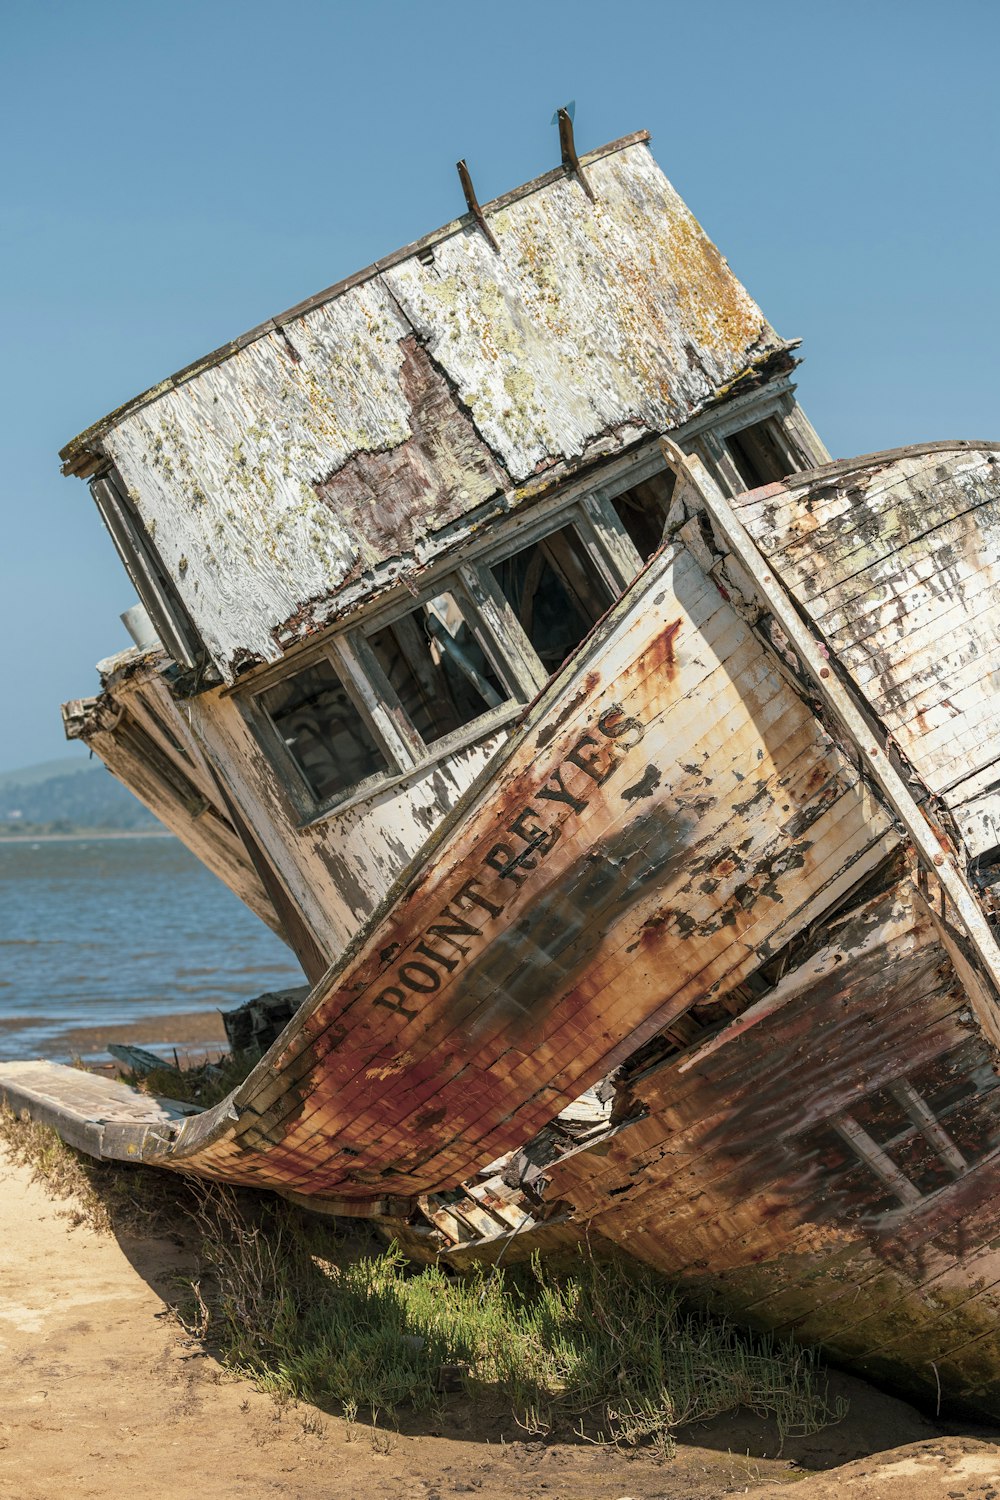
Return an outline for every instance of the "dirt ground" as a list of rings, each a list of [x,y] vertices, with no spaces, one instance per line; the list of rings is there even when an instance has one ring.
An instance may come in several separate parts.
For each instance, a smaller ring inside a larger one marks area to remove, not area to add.
[[[141,1495],[163,1500],[356,1500],[447,1500],[459,1494],[498,1500],[699,1500],[749,1493],[761,1500],[790,1495],[810,1500],[1000,1500],[1000,1449],[987,1433],[945,1434],[910,1408],[855,1381],[837,1378],[853,1405],[846,1421],[773,1457],[774,1435],[755,1418],[731,1418],[685,1432],[675,1460],[660,1465],[647,1453],[632,1457],[590,1445],[547,1445],[526,1440],[515,1425],[486,1433],[457,1414],[447,1434],[421,1429],[401,1433],[348,1423],[307,1406],[280,1406],[245,1383],[232,1379],[188,1338],[163,1305],[182,1266],[182,1249],[168,1239],[123,1244],[71,1223],[66,1204],[53,1201],[29,1176],[0,1157],[0,1495],[26,1500]]]

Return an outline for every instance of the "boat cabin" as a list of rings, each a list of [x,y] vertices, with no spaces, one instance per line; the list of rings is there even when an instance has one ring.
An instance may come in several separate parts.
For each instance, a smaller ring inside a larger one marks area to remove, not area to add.
[[[643,134],[578,159],[565,121],[560,168],[482,208],[467,177],[467,216],[253,331],[113,413],[65,449],[66,470],[87,479],[141,600],[133,648],[101,664],[101,695],[65,706],[66,724],[293,947],[313,985],[272,1046],[227,1099],[204,1111],[43,1062],[0,1068],[0,1096],[95,1154],[278,1191],[317,1210],[379,1219],[414,1254],[465,1263],[587,1245],[621,1250],[681,1280],[687,1295],[763,1329],[791,1334],[922,1400],[1000,1414],[1000,1303],[1000,759],[1000,447],[956,439],[831,463],[793,397],[793,346],[775,333],[654,164]]]
[[[655,164],[644,132],[578,158],[572,145],[559,168],[481,208],[471,193],[469,214],[237,339],[125,405],[63,450],[65,471],[86,479],[144,608],[136,647],[101,664],[102,694],[65,705],[67,734],[85,739],[119,777],[262,917],[289,940],[311,979],[331,964],[506,738],[513,723],[660,545],[674,484],[657,442],[665,433],[701,462],[724,494],[736,495],[829,459],[793,394],[794,344],[777,335]]]

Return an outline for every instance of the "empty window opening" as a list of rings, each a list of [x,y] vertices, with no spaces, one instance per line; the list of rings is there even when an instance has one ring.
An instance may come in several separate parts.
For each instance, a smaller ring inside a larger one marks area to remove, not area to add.
[[[259,699],[314,798],[322,802],[342,794],[368,778],[391,768],[329,661],[321,660],[260,695]]]
[[[970,1039],[926,1065],[911,1078],[903,1076],[852,1102],[851,1109],[805,1137],[839,1193],[861,1198],[870,1193],[872,1176],[889,1195],[865,1206],[868,1212],[880,1213],[919,1202],[962,1177],[987,1155],[1000,1148],[1000,1086],[985,1048],[977,1039]]]
[[[648,561],[661,544],[668,510],[675,484],[675,476],[668,471],[659,473],[611,498],[611,503],[643,561]]]
[[[492,566],[493,575],[547,672],[553,674],[613,602],[610,589],[587,554],[575,529],[568,525]]]
[[[771,422],[764,421],[728,435],[725,441],[740,476],[750,490],[783,479],[789,472],[788,462],[775,436]]]
[[[371,635],[370,645],[399,702],[425,744],[432,744],[506,701],[509,697],[453,595],[446,591]]]

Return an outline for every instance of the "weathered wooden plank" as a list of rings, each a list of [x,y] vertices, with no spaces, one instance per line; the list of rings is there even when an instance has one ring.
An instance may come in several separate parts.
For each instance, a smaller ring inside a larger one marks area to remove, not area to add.
[[[866,641],[896,629],[905,642],[918,637],[927,624],[954,616],[960,619],[971,618],[995,596],[997,571],[989,557],[954,552],[946,568],[937,553],[914,549],[913,555],[887,577],[874,573],[864,593],[852,597],[842,611],[830,610],[823,618],[824,637],[839,651],[850,645],[861,649]]]
[[[622,966],[621,950],[625,945],[609,936],[603,939],[603,950],[607,955],[607,983],[601,977],[601,960],[595,961],[595,954],[589,954],[586,964],[588,971],[588,992],[600,993],[600,1011],[606,1019],[601,1027],[588,1031],[585,1017],[577,1018],[567,1013],[565,1041],[559,1040],[558,1003],[553,995],[552,1023],[546,1023],[546,1028],[552,1035],[552,1044],[561,1059],[562,1077],[557,1089],[549,1083],[550,1092],[538,1098],[537,1070],[545,1064],[547,1042],[543,1032],[538,1032],[531,1050],[525,1050],[525,1064],[528,1064],[531,1053],[535,1053],[535,1077],[529,1076],[529,1069],[524,1075],[515,1068],[507,1073],[505,1080],[499,1080],[495,1087],[482,1092],[487,1077],[482,1068],[489,1068],[502,1051],[502,1030],[504,1026],[504,1004],[500,1008],[488,985],[482,1001],[478,1003],[484,1016],[493,1017],[486,1032],[481,1032],[481,1022],[471,1026],[454,1016],[452,1007],[442,1009],[439,1003],[434,1014],[441,1016],[443,1031],[430,1033],[430,1043],[440,1038],[452,1038],[463,1047],[480,1047],[480,1071],[474,1076],[481,1080],[480,1085],[474,1086],[469,1072],[457,1067],[453,1084],[442,1078],[441,1065],[436,1061],[433,1046],[424,1046],[427,1022],[420,1022],[421,1052],[414,1053],[406,1037],[408,1017],[394,1015],[392,1007],[385,1007],[381,1022],[373,1030],[373,1013],[363,1019],[353,995],[348,1000],[348,1010],[351,1015],[351,1039],[347,1050],[342,1040],[333,1052],[325,1054],[321,1090],[298,1115],[292,1132],[285,1129],[288,1116],[279,1111],[279,1116],[270,1111],[266,1122],[261,1115],[261,1124],[255,1126],[259,1155],[267,1154],[267,1139],[275,1140],[274,1131],[281,1130],[280,1151],[271,1147],[271,1155],[284,1163],[283,1172],[299,1173],[309,1165],[310,1142],[314,1143],[325,1134],[325,1139],[330,1139],[330,1101],[337,1100],[337,1109],[342,1110],[351,1123],[347,1139],[356,1140],[361,1139],[356,1133],[370,1125],[369,1112],[375,1112],[381,1125],[381,1133],[367,1143],[366,1170],[383,1170],[391,1165],[391,1159],[400,1149],[407,1148],[410,1156],[417,1146],[423,1130],[423,1138],[433,1155],[429,1159],[435,1162],[435,1171],[444,1172],[446,1163],[448,1172],[457,1172],[463,1160],[468,1160],[469,1144],[463,1145],[463,1130],[467,1131],[478,1149],[490,1142],[490,1130],[504,1134],[504,1139],[511,1140],[523,1139],[523,1135],[546,1119],[546,1113],[555,1113],[561,1099],[566,1097],[571,1090],[579,1092],[579,1086],[596,1073],[601,1064],[600,1052],[595,1056],[592,1048],[599,1039],[601,1049],[607,1049],[607,1041],[603,1039],[610,1027],[620,1030],[624,1024],[624,1012],[619,1020],[618,1002],[612,1003],[606,984],[616,984],[615,971]],[[705,681],[705,671],[711,672],[712,654],[703,652],[696,634],[686,643],[683,630],[679,634],[672,625],[673,611],[684,612],[682,600],[669,601],[665,596],[658,601],[658,618],[643,627],[663,634],[665,621],[669,631],[670,649],[665,661],[664,655],[641,647],[642,633],[638,625],[644,616],[629,612],[621,613],[617,625],[613,614],[601,645],[601,672],[607,673],[607,680],[615,684],[616,701],[622,705],[617,711],[623,724],[631,715],[630,703],[637,702],[632,693],[646,694],[645,722],[657,727],[663,717],[663,725],[669,724],[669,710],[674,690],[684,692],[686,687],[684,673],[694,673],[694,681]],[[793,746],[793,727],[802,721],[798,700],[780,676],[766,672],[761,675],[757,672],[757,681],[749,681],[743,675],[737,684],[728,684],[733,703],[745,702],[742,713],[749,729],[753,726],[754,743],[760,744],[760,730],[765,727],[774,704],[775,744]],[[612,806],[605,795],[597,796],[589,792],[589,782],[595,778],[581,773],[571,791],[558,806],[567,808],[567,820],[562,820],[561,826],[565,829],[564,840],[570,837],[570,823],[573,818],[573,798],[594,805],[594,810],[588,812],[588,807],[579,807],[579,829],[573,827],[573,839],[579,838],[590,847],[595,847],[595,828],[602,826],[613,827],[620,814],[612,815]],[[537,797],[538,787],[547,785],[547,765],[532,759],[531,767],[519,762],[518,780],[514,781],[511,772],[501,768],[495,781],[495,795],[507,796],[517,804],[517,799]],[[698,584],[690,569],[690,563],[676,566],[676,578],[684,584],[685,594],[702,610],[704,606],[700,601],[714,600],[708,619],[718,619],[718,596],[710,582],[702,578]],[[413,1112],[421,1108],[421,1100],[432,1097],[434,1090],[438,1096],[438,1107],[444,1107],[445,1097],[450,1107],[447,1126],[441,1129],[427,1125],[418,1128],[418,1117]],[[700,725],[691,714],[690,729],[696,743],[705,738],[709,754],[732,753],[732,748],[718,732],[710,727],[706,736],[705,720]],[[662,594],[675,558],[665,558],[659,572],[643,580],[642,597],[649,597],[656,592]],[[579,729],[568,729],[544,747],[558,766],[560,753],[565,753],[565,745],[573,744],[575,735],[579,739]],[[481,868],[481,852],[489,852],[490,843],[496,840],[496,826],[495,814],[491,813],[484,824],[484,837],[480,847],[480,855],[472,855],[471,868]],[[340,1166],[331,1166],[331,1180],[326,1187],[333,1188],[333,1177],[338,1183],[357,1175],[360,1165],[355,1158],[351,1158]],[[572,926],[570,932],[570,947],[567,951],[567,961],[571,966],[571,975],[578,969],[582,954],[577,953],[580,938],[574,938]],[[580,675],[587,668],[578,662],[571,672],[565,673],[567,698],[572,692],[571,684],[580,682]],[[721,926],[716,941],[722,951],[732,947],[733,937],[728,928]],[[825,737],[820,734],[816,752],[821,760],[834,752]],[[554,714],[558,717],[558,708],[542,703],[537,708],[541,723]],[[262,1099],[254,1096],[259,1084],[248,1087],[244,1099],[247,1104],[254,1104],[258,1109]],[[730,642],[739,642],[735,649],[741,649],[747,642],[747,634],[738,628],[730,637]],[[595,902],[585,893],[589,889],[585,882],[580,888],[580,898],[591,913]],[[804,888],[801,871],[797,868],[786,877],[800,889]],[[627,986],[621,993],[621,1006],[634,1005],[634,998]],[[645,907],[642,903],[642,887],[635,892],[639,901],[636,916],[645,920]],[[738,797],[738,783],[731,779],[726,791],[728,798]],[[591,1037],[591,1053],[579,1053],[580,1039]],[[534,742],[535,731],[527,727],[522,733],[522,743]],[[438,899],[447,904],[448,889],[438,884]],[[753,961],[753,948],[744,943],[745,962]],[[574,703],[574,715],[586,715],[586,705]],[[852,789],[853,771],[843,795],[857,796]],[[474,989],[469,990],[467,970],[462,992],[474,997]],[[754,941],[766,934],[761,923],[757,923]],[[756,831],[756,837],[766,834],[766,823],[761,822]],[[627,778],[618,781],[622,790],[628,790],[631,782]],[[829,769],[820,777],[819,786],[823,786],[829,779]],[[666,934],[658,936],[654,934],[654,944],[663,944]],[[631,741],[636,738],[637,730],[631,730],[624,737]],[[870,831],[866,836],[859,830],[862,846],[870,839]],[[392,1191],[391,1178],[381,1186],[384,1191]],[[619,791],[617,804],[627,808],[628,802],[623,800]],[[844,821],[831,814],[831,826]],[[670,739],[673,754],[678,754],[678,745]],[[313,1027],[309,1032],[317,1041],[320,1034]],[[420,897],[424,904],[431,897],[422,891]],[[246,1115],[246,1131],[250,1130],[251,1115]],[[371,953],[377,953],[385,947],[382,941]],[[538,978],[536,973],[531,982],[537,991]],[[405,1174],[396,1169],[396,1175],[400,1182]],[[641,771],[644,761],[635,763],[637,771]],[[729,733],[729,727],[723,720],[723,733]],[[655,732],[643,726],[643,735]],[[516,902],[522,893],[518,888],[514,895]],[[523,1101],[522,1107],[516,1106],[519,1094]],[[567,1056],[571,1049],[576,1049],[576,1056]],[[657,693],[664,693],[663,700],[658,702]],[[558,691],[553,690],[553,696],[558,704]],[[658,736],[664,732],[658,727],[654,728]],[[759,646],[753,645],[753,652],[760,652]],[[781,919],[787,919],[787,912],[781,912]],[[319,1186],[313,1171],[313,1185]],[[594,792],[598,791],[598,783],[594,780]],[[527,770],[529,777],[528,784],[524,784]],[[717,639],[724,640],[724,630]],[[466,902],[466,916],[471,908]],[[753,666],[747,668],[754,677]],[[505,906],[510,906],[510,900],[504,900]],[[787,790],[786,795],[792,796],[792,790]],[[397,956],[393,963],[400,964]],[[643,807],[640,800],[637,810]],[[784,705],[784,712],[777,706]],[[291,1138],[293,1133],[298,1145]],[[563,843],[555,848],[562,849]],[[577,775],[578,767],[572,774]],[[637,852],[643,847],[639,844]],[[301,1088],[301,1079],[297,1091]]]
[[[913,484],[915,476],[932,472],[939,462],[952,463],[966,458],[973,469],[979,465],[984,451],[996,451],[996,445],[961,439],[938,441],[905,446],[857,458],[837,460],[809,471],[801,480],[794,477],[752,493],[734,497],[734,503],[749,530],[762,538],[768,533],[767,551],[782,546],[789,538],[806,538],[860,503],[876,512],[882,503],[892,504],[894,495]]]
[[[199,1112],[196,1106],[138,1092],[120,1081],[67,1066],[41,1061],[5,1063],[0,1066],[0,1102],[14,1113],[27,1112],[35,1119],[55,1127],[66,1141],[93,1155],[107,1155],[128,1159],[138,1155],[136,1148],[118,1144],[114,1127],[119,1127],[118,1134],[135,1142],[147,1129],[156,1128],[169,1136],[186,1117]]]
[[[817,976],[814,987],[791,1002],[779,1025],[739,1037],[728,1051],[699,1060],[697,1078],[682,1072],[683,1059],[669,1063],[634,1088],[651,1113],[648,1120],[620,1132],[591,1167],[584,1152],[556,1167],[554,1190],[592,1212],[596,1201],[589,1187],[589,1173],[604,1199],[614,1183],[653,1171],[646,1188],[656,1182],[656,1201],[666,1211],[688,1178],[706,1186],[719,1174],[711,1159],[719,1151],[747,1165],[732,1190],[736,1198],[744,1197],[748,1181],[759,1185],[780,1167],[771,1162],[762,1171],[755,1165],[754,1152],[773,1153],[781,1137],[799,1135],[855,1098],[856,1080],[864,1076],[866,1091],[875,1090],[903,1066],[938,1056],[958,1029],[954,978],[943,988],[937,978],[941,952],[933,942],[928,946],[926,921],[921,948],[917,931],[893,936],[883,948],[871,933],[898,933],[901,909],[887,901],[887,925],[859,919],[853,939],[845,933],[828,951],[843,960]],[[588,1194],[567,1190],[566,1174],[588,1174]],[[661,1159],[668,1179],[656,1179]],[[645,1144],[639,1144],[630,1132],[638,1130]],[[642,1208],[640,1194],[628,1208]],[[802,1046],[808,1046],[808,1065],[804,1065]]]
[[[163,764],[145,753],[142,742],[126,732],[119,718],[122,704],[107,710],[97,699],[71,725],[73,737],[82,738],[115,778],[122,783],[263,921],[287,941],[282,922],[255,871],[245,846],[226,818],[216,787],[212,798],[203,795],[204,779],[191,768],[178,767],[175,775],[165,775]]]
[[[936,445],[922,454],[886,455],[890,462],[835,466],[824,497],[823,488],[803,506],[803,490],[793,484],[742,510],[823,633],[829,645],[927,786],[938,791],[978,778],[995,760],[994,746],[1000,729],[998,628],[1000,616],[1000,478],[994,446]]]
[[[573,179],[557,176],[498,208],[489,221],[502,246],[498,255],[470,225],[457,225],[428,251],[398,260],[320,304],[293,314],[102,425],[100,438],[218,670],[228,681],[247,660],[275,661],[283,647],[332,616],[348,590],[354,603],[473,532],[484,505],[519,505],[566,476],[578,462],[685,422],[753,363],[785,347],[655,165],[644,142],[637,141],[592,163],[597,200],[591,204]]]
[[[415,1034],[411,1041],[406,1026],[399,1032],[395,1047],[404,1049],[411,1058],[427,1054],[434,1047],[444,1047],[448,1033],[428,1033],[423,1025],[417,1031],[417,1022],[410,1023]],[[371,1118],[363,1114],[354,1114],[355,1128],[362,1126],[367,1130],[373,1128],[380,1122],[384,1128],[389,1118],[389,1105],[385,1097],[379,1097],[373,1105],[376,1114]],[[444,1083],[436,1073],[426,1081],[420,1094],[411,1097],[417,1101],[426,1095],[436,1094],[443,1108],[446,1102],[443,1097]],[[785,709],[782,731],[787,734],[790,707],[795,701],[779,678],[773,678],[773,685],[780,690]],[[327,1059],[327,1066],[332,1084],[335,1079],[338,1090],[349,1088],[350,1078],[338,1071],[335,1060]],[[599,835],[595,831],[590,815],[584,815],[580,826],[584,835],[592,844]],[[489,1055],[488,1037],[478,1032],[476,1038],[483,1061],[487,1063]],[[379,1067],[378,1051],[373,1048],[364,1067]],[[618,680],[619,695],[627,710],[629,703],[628,693],[624,691],[620,676]],[[544,1059],[536,1043],[533,1048],[534,1067],[538,1067]],[[504,1026],[502,1015],[498,1014],[493,1035],[498,1037]],[[456,1017],[453,1009],[448,1012],[446,1024],[455,1030]],[[601,1015],[605,1014],[608,1008],[608,1000],[602,996]],[[858,832],[863,834],[867,819],[861,819]],[[754,718],[755,728],[760,730],[759,714]],[[796,884],[802,884],[801,874],[796,872]],[[592,963],[592,974],[597,977],[598,967]],[[362,1070],[356,1066],[353,1078],[357,1078]],[[466,984],[466,1000],[471,999],[471,992]],[[643,911],[638,909],[639,920],[645,920]],[[677,746],[671,738],[672,751],[676,753]],[[753,950],[744,945],[744,956]],[[722,743],[726,743],[730,735],[727,730]],[[753,709],[752,695],[748,696],[752,713]],[[455,1119],[453,1108],[449,1113],[449,1118]],[[614,954],[614,946],[609,945],[610,953]],[[735,787],[729,795],[736,796]],[[704,825],[703,821],[699,826],[700,833]],[[345,1106],[348,1095],[343,1095]],[[575,1060],[581,1055],[576,1051]]]
[[[941,789],[939,794],[947,806],[959,809],[966,802],[970,802],[979,796],[995,789],[1000,782],[1000,753],[990,761],[985,763],[974,774],[957,778]]]
[[[827,510],[810,495],[808,505],[801,504],[803,491],[795,485],[785,487],[789,500],[770,494],[754,509],[742,508],[740,514],[770,556],[780,560],[783,576],[820,596],[831,586],[872,569],[905,545],[927,537],[972,509],[994,501],[991,453],[955,444],[948,463],[942,463],[940,453],[903,449],[897,459],[881,468],[878,455],[871,465],[861,463],[832,482],[837,497]],[[822,496],[823,482],[821,476],[816,487]]]
[[[954,858],[942,852],[939,841],[921,813],[905,783],[888,762],[884,746],[872,745],[872,732],[841,683],[828,666],[829,655],[803,625],[791,601],[726,500],[703,471],[698,481],[703,504],[717,534],[722,535],[742,567],[748,572],[821,697],[858,748],[860,762],[879,787],[909,834],[925,867],[936,872],[964,928],[989,992],[989,1003],[983,1004],[979,996],[971,997],[981,1026],[993,1044],[1000,1047],[1000,1016],[996,1000],[1000,990],[1000,947]],[[665,454],[682,471],[685,457],[664,439]]]

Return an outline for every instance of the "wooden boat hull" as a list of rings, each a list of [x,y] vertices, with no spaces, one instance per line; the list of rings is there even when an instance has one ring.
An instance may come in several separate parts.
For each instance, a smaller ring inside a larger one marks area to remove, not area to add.
[[[228,1104],[186,1123],[172,1142],[150,1136],[138,1152],[199,1173],[336,1198],[410,1197],[456,1184],[478,1165],[517,1147],[677,1015],[732,988],[874,867],[898,840],[889,819],[755,637],[684,547],[673,547],[656,559],[534,707],[492,772],[340,966],[320,984],[286,1033]]]
[[[675,534],[526,713],[524,721],[244,1084],[223,1105],[195,1117],[92,1121],[88,1150],[278,1190],[331,1211],[424,1219],[424,1242],[461,1260],[595,1236],[682,1278],[693,1294],[764,1327],[786,1329],[918,1394],[1000,1414],[995,1288],[1000,1286],[1000,1097],[995,1070],[1000,957],[988,918],[992,899],[970,884],[960,838],[930,818],[937,793],[899,759],[857,681],[732,508],[676,453]],[[992,455],[956,445],[920,471],[960,470],[970,507],[991,516],[1000,498]],[[58,1077],[0,1068],[0,1085],[10,1102],[60,1115]],[[575,1141],[552,1136],[553,1124],[587,1089],[603,1085],[608,1115]],[[853,567],[850,550],[826,557],[833,581]],[[761,493],[747,498],[748,522],[769,521]],[[980,795],[988,760],[970,767]],[[893,548],[865,562],[882,569]]]
[[[823,1345],[829,1354],[934,1406],[942,1398],[995,1416],[1000,1407],[1000,1084],[931,910],[907,878],[836,922],[799,982],[734,1023],[730,1040],[691,1048],[630,1084],[630,1105],[643,1115],[591,1150],[575,1153],[552,1166],[548,1194],[573,1203],[575,1222],[682,1281],[694,1298],[749,1324]]]

